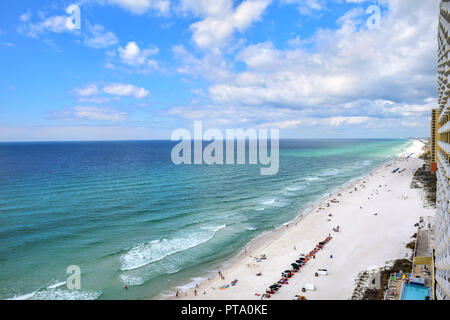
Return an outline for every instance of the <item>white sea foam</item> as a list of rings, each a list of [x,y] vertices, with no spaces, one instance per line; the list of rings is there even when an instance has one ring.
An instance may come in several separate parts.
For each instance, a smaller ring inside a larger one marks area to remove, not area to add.
[[[276,200],[275,199],[271,199],[273,200],[266,201],[261,204],[266,205],[274,204]]]
[[[338,175],[343,171],[339,169],[330,169],[332,170],[327,170],[321,173],[320,176],[334,176]]]
[[[370,160],[363,160],[365,161],[360,161],[356,162],[352,168],[354,169],[356,167],[365,167],[371,165],[373,162]]]
[[[286,190],[289,191],[299,191],[305,189],[305,186],[298,186],[296,187],[287,187]]]
[[[253,231],[258,230],[256,228],[252,227],[246,227],[246,229],[250,231]]]
[[[130,286],[137,286],[141,285],[145,283],[145,279],[142,277],[138,275],[133,275],[124,272],[120,274],[120,277],[123,283]]]
[[[64,282],[59,282],[54,284],[47,287],[47,289],[55,289],[66,285],[66,284],[65,280]]]
[[[95,291],[66,290],[58,289],[44,289],[42,290],[38,290],[31,293],[26,294],[14,297],[7,300],[96,300],[101,296],[101,292]]]
[[[123,271],[120,273],[120,277],[124,285],[131,286],[138,286],[142,285],[151,278],[156,275],[165,274],[171,274],[179,272],[182,268],[173,264],[169,262],[169,263],[162,262],[162,263],[149,264],[148,267],[150,268],[145,268],[135,269],[127,271]]]
[[[218,226],[211,226],[201,227],[202,231],[189,234],[183,237],[170,239],[156,240],[149,243],[141,244],[129,250],[120,257],[122,264],[121,271],[127,271],[137,269],[154,262],[160,261],[166,257],[179,252],[193,248],[210,240],[213,239],[217,231],[226,227],[226,225],[222,225]]]
[[[7,299],[8,300],[28,300],[32,298],[35,294],[38,291],[35,291],[30,293],[22,295],[17,295],[11,298]]]
[[[198,278],[193,278],[191,279],[192,281],[184,285],[181,285],[176,288],[183,292],[188,291],[188,290],[194,288],[198,283],[199,285],[202,281],[206,280],[206,278],[196,277]]]
[[[224,225],[214,226],[207,226],[201,227],[201,229],[216,232],[226,227],[226,224],[222,224]]]
[[[320,178],[316,177],[310,177],[305,179],[308,181],[314,181]]]

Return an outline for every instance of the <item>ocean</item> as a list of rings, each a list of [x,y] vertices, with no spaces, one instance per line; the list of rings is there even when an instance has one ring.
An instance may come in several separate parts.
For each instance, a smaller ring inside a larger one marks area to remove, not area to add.
[[[411,141],[407,140],[280,140],[280,167],[277,175],[263,177],[257,165],[173,165],[170,156],[174,141],[85,142],[0,143],[0,299],[137,299],[160,298],[191,286],[237,253],[252,239],[289,221],[310,208],[324,196],[350,181],[366,174],[376,167],[396,157]],[[81,269],[81,286],[79,290],[66,288],[66,279],[71,275],[65,272],[73,264]]]

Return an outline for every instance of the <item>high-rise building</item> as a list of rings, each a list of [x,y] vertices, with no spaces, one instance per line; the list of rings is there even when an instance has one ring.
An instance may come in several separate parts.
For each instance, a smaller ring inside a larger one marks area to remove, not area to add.
[[[450,39],[449,35],[450,27],[450,0],[442,0],[440,4],[440,11],[438,33],[438,100],[439,112],[438,121],[437,150],[437,170],[436,220],[434,262],[435,268],[435,298],[439,300],[450,300],[450,230],[449,226],[450,216],[450,207],[449,203],[450,191],[449,179],[450,177],[450,166],[449,162],[450,150],[449,136],[450,132],[450,124],[449,120],[450,108],[449,102],[450,90],[450,84],[447,79],[450,73],[450,63],[449,59]]]
[[[438,109],[434,109],[432,110],[431,121],[431,126],[430,147],[430,168],[432,172],[436,172],[437,170],[437,139],[439,126],[438,122],[439,116],[439,111]]]

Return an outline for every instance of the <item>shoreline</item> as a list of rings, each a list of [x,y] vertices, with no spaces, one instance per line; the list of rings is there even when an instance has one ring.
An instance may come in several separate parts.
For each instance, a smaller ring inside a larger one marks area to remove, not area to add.
[[[390,167],[394,164],[405,159],[413,150],[414,154],[413,158],[417,158],[422,152],[423,143],[418,140],[411,140],[409,144],[394,158],[374,168],[367,173],[358,177],[352,179],[328,193],[323,195],[318,199],[310,204],[293,219],[273,229],[264,232],[258,235],[247,243],[244,248],[221,264],[219,268],[224,275],[233,274],[235,269],[243,265],[250,265],[247,260],[256,256],[253,252],[258,252],[262,253],[274,242],[292,233],[292,229],[299,227],[299,222],[324,210],[333,208],[336,204],[326,205],[333,199],[341,200],[349,191],[351,195],[353,189],[372,177],[382,170]],[[196,286],[180,293],[180,297],[176,298],[175,295],[161,294],[155,299],[222,299],[221,294],[226,292],[218,290],[217,284],[222,282],[225,283],[234,280],[228,277],[224,281],[218,276],[219,269],[200,275],[194,279],[205,279],[198,282]],[[319,231],[324,234],[317,234],[317,238],[325,238],[331,232],[331,227]],[[224,300],[231,297],[227,294],[222,294]],[[198,295],[194,296],[194,290],[198,290]],[[248,295],[245,299],[251,299],[252,295]],[[194,284],[196,281],[192,281],[187,284]],[[215,276],[210,277],[213,271]],[[240,287],[239,283],[235,286]]]

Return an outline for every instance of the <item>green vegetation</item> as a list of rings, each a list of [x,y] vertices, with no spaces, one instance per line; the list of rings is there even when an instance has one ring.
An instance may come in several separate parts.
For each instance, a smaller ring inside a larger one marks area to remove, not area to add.
[[[411,184],[411,188],[420,188],[424,189],[425,193],[424,201],[425,205],[431,207],[436,208],[436,175],[430,171],[429,161],[425,161],[422,167],[418,168],[415,172]]]
[[[413,241],[409,243],[405,246],[408,248],[414,250],[415,248],[415,241]]]

